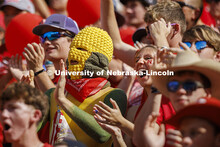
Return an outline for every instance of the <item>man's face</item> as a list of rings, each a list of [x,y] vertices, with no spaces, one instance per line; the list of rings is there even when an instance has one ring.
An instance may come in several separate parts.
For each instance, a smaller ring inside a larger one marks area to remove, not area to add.
[[[194,52],[200,56],[200,58],[205,59],[212,59],[214,60],[216,54],[217,54],[212,46],[210,46],[207,42],[207,46],[202,49],[198,50],[196,47],[196,44],[200,44],[198,43],[202,41],[203,40],[193,39],[195,40],[190,40],[186,39],[186,40],[183,41],[185,42],[189,42],[191,45],[190,49]]]
[[[17,15],[23,11],[21,10],[20,10],[14,7],[10,6],[4,6],[3,10],[4,16],[4,21],[6,26],[8,26],[8,25],[13,18]]]
[[[192,27],[191,25],[194,24],[194,23],[196,19],[195,13],[195,9],[191,8],[187,6],[183,6],[182,9],[185,16],[187,28],[188,29]],[[184,2],[186,4],[191,6],[195,8],[199,8],[195,5],[195,0],[173,0],[175,1]]]
[[[45,58],[51,61],[60,60],[60,59],[64,59],[65,62],[68,57],[68,55],[70,48],[69,49],[71,42],[71,41],[67,39],[69,38],[65,36],[54,40],[51,40],[51,41],[47,39],[46,40],[43,44],[43,42],[41,42],[43,49],[44,47],[45,53],[46,58],[45,56]],[[47,27],[43,29],[43,33],[50,32],[63,32],[62,30],[50,27]]]
[[[6,141],[11,143],[17,141],[21,140],[26,134],[28,129],[29,129],[31,123],[30,121],[35,109],[34,108],[30,106],[25,104],[22,100],[10,100],[4,104],[3,109],[0,116],[1,116],[1,122],[3,126],[4,129],[3,132],[5,136]]]
[[[125,8],[126,15],[125,16],[127,24],[130,25],[134,26],[138,28],[142,26],[145,26],[145,23],[144,18],[146,10],[142,4],[138,1],[128,1]]]
[[[181,85],[176,92],[169,92],[169,98],[175,110],[178,111],[188,105],[197,101],[197,99],[201,98],[202,97],[207,97],[209,93],[208,92],[208,91],[203,88],[197,88],[196,90],[189,92],[188,92],[184,89],[182,85]],[[191,73],[186,73],[180,76],[173,74],[175,75],[168,80],[169,81],[177,81],[181,82],[188,81],[197,81],[203,84],[203,82],[199,74],[198,73],[194,73],[190,74]]]
[[[180,130],[182,134],[183,138],[183,147],[213,147],[215,146],[215,142],[214,127],[207,121],[203,119],[198,118],[194,118],[190,117],[185,119],[181,122]]]

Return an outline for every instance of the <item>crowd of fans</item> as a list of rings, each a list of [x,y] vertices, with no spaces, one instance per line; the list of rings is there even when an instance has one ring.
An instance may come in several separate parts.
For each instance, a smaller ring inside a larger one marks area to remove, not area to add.
[[[220,119],[218,115],[220,109],[220,0],[98,0],[93,5],[100,5],[100,9],[97,14],[98,18],[94,23],[92,17],[94,12],[88,2],[81,0],[82,5],[86,5],[91,14],[87,14],[93,21],[83,26],[69,15],[73,0],[2,0],[0,4],[0,120],[0,147],[59,147],[63,146],[94,147],[127,147],[137,146],[156,147],[184,147],[188,146],[205,147],[220,147]],[[35,35],[40,42],[25,42],[21,55],[17,48],[11,49],[7,38],[11,38],[19,34],[15,40]],[[14,23],[25,14],[30,14],[34,16],[38,15],[43,19],[37,24],[32,27],[31,32],[26,31],[25,28],[30,26],[28,22],[23,23]],[[22,26],[12,33],[8,33],[12,24]],[[116,71],[117,74],[108,74]],[[81,18],[80,12],[77,16]],[[24,28],[23,32],[19,29]]]

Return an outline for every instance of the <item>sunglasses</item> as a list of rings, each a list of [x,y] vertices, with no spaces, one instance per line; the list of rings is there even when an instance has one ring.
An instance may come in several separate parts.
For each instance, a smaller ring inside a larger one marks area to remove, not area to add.
[[[177,81],[170,81],[167,83],[167,87],[168,91],[173,92],[177,92],[177,91],[180,87],[182,84],[183,89],[187,91],[185,92],[190,92],[194,91],[198,88],[202,88],[204,87],[202,83],[198,81],[195,81],[187,80],[183,82]]]
[[[201,50],[207,47],[208,45],[209,44],[205,41],[198,41],[194,43],[196,44],[195,45],[197,50]],[[190,42],[182,42],[185,43],[190,49],[192,45],[192,43]],[[183,49],[182,46],[181,49]]]
[[[69,36],[67,37],[73,38],[73,36],[65,32],[48,32],[46,33],[41,36],[40,37],[42,43],[44,43],[46,40],[46,38],[51,41],[59,38],[65,36]]]
[[[184,6],[188,7],[192,9],[196,9],[194,6],[186,4],[185,2],[178,1],[174,1],[177,2],[180,6],[182,9]]]
[[[146,26],[145,30],[146,28],[146,34],[149,35],[150,35],[150,33],[149,26]],[[172,23],[171,26],[175,26],[176,24],[177,23]],[[167,26],[167,25],[166,24],[166,26]]]

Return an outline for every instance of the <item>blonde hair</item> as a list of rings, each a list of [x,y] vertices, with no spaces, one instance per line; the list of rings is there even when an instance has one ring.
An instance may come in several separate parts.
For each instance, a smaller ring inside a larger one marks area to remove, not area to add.
[[[145,22],[148,23],[152,23],[162,18],[168,23],[168,22],[175,23],[179,24],[181,28],[181,34],[183,34],[184,33],[186,29],[186,25],[185,16],[182,10],[182,9],[179,4],[173,1],[164,1],[160,2],[155,5],[150,6],[145,15]]]
[[[158,49],[158,47],[152,44],[148,44],[146,45],[138,50],[137,50],[135,54],[135,59],[139,53],[144,49],[150,48],[154,50],[156,53]]]
[[[183,41],[193,40],[197,39],[201,41],[205,41],[211,45],[217,53],[217,51],[220,51],[220,34],[215,31],[210,27],[205,25],[197,25],[199,26],[195,26],[185,32],[183,36]]]

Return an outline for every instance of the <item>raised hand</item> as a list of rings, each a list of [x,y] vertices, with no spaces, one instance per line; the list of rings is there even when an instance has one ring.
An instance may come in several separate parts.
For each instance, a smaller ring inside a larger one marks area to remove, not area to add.
[[[8,66],[11,73],[14,78],[18,81],[20,81],[22,77],[28,75],[28,71],[26,69],[26,64],[25,66],[22,62],[22,57],[17,54],[16,54],[15,58],[13,55],[9,61]]]
[[[33,43],[31,44],[27,44],[27,47],[25,47],[25,52],[23,52],[23,54],[26,60],[27,60],[28,68],[34,71],[35,72],[39,71],[43,69],[43,64],[45,56],[45,53],[43,47],[42,48],[41,44]]]
[[[34,80],[34,74],[33,70],[30,70],[29,73],[29,75],[25,76],[27,75],[23,75],[21,79],[21,82],[24,82],[34,87],[35,87]]]
[[[136,49],[140,49],[147,45],[148,44],[145,44],[141,42],[137,41],[135,44],[134,42],[134,46]]]
[[[153,122],[157,119],[158,115],[159,114],[152,113],[148,118],[145,124],[144,129],[144,139],[145,139],[143,143],[143,146],[152,147],[163,147],[165,143],[165,128],[163,124],[162,123],[159,129],[159,131],[157,134],[154,129],[154,124]]]
[[[65,76],[65,74],[61,74],[55,90],[55,98],[58,103],[60,102],[60,99],[64,98],[66,99],[64,92],[65,88],[66,81]],[[63,60],[61,58],[60,62],[60,66],[61,72],[65,72],[65,65]]]
[[[112,99],[110,99],[111,104],[113,105],[113,109],[108,106],[102,102],[100,100],[99,102],[100,106],[96,104],[95,105],[93,108],[93,112],[97,114],[94,115],[94,117],[96,120],[98,122],[111,125],[116,126],[118,126],[118,128],[121,124],[122,119],[123,121],[123,116],[122,116],[119,108],[116,102]]]

